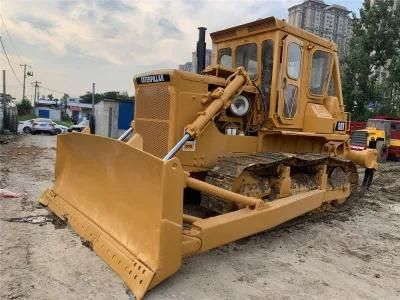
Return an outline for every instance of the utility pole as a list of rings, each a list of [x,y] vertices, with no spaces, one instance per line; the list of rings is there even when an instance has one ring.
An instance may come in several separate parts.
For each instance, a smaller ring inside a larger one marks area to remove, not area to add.
[[[42,83],[40,82],[36,80],[37,81],[32,82],[33,85],[34,83],[34,88],[35,88],[34,92],[33,107],[35,107],[35,104],[37,100],[39,97],[39,85]]]
[[[95,118],[94,114],[95,96],[95,83],[93,83],[92,86],[92,113],[89,122],[90,132],[93,134],[95,134]]]
[[[25,91],[26,77],[29,76],[33,76],[33,72],[31,71],[26,72],[26,68],[32,66],[25,64],[20,64],[21,67],[24,67],[24,72],[23,89],[23,98],[22,98],[24,101],[25,97]]]
[[[95,83],[93,83],[92,86],[92,113],[94,116],[94,112],[95,96]]]

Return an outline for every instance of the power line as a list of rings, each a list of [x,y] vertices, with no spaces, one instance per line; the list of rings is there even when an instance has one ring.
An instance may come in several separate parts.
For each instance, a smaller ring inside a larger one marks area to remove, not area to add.
[[[17,65],[17,63],[12,61],[9,57],[5,48],[2,40],[0,35],[0,42],[8,63],[11,69],[14,76],[20,85],[24,87],[24,86],[17,76],[15,71],[13,67],[12,68],[12,63]],[[20,61],[22,61],[22,60],[14,43],[13,40],[10,35],[7,28],[2,15],[0,13],[0,18],[3,25],[6,33],[16,54]],[[65,94],[69,94],[64,92],[45,87],[43,86],[39,86],[43,89],[52,92],[64,95]],[[20,65],[21,67],[25,66],[25,69],[27,65]],[[24,73],[25,75],[25,70]]]
[[[55,93],[62,94],[68,94],[68,93],[52,89],[42,86],[41,87],[41,88]]]
[[[8,63],[11,69],[14,76],[21,86],[22,86],[22,83],[17,76],[14,69],[11,64],[5,48],[1,37],[0,38],[0,42],[4,53],[6,57]]]
[[[6,33],[9,39],[14,50],[16,55],[20,61],[23,61],[20,56],[11,36],[9,33],[3,17],[0,13],[0,18],[3,25]],[[9,65],[15,77],[21,86],[23,86],[23,85],[16,75],[16,74],[11,64],[12,63],[17,65],[19,63],[14,62],[11,60],[9,58],[6,51],[0,35],[0,41],[5,55],[7,59]],[[43,89],[52,92],[60,94],[69,94],[64,92],[63,92],[49,88],[43,86],[39,86]],[[20,65],[21,67],[25,65]],[[26,64],[25,67],[26,69]],[[25,75],[25,70],[24,73]]]
[[[10,41],[12,46],[14,49],[17,56],[20,61],[23,61],[20,56],[13,41],[13,39],[12,39],[10,34],[9,33],[5,23],[2,15],[0,13],[0,17],[6,33]]]

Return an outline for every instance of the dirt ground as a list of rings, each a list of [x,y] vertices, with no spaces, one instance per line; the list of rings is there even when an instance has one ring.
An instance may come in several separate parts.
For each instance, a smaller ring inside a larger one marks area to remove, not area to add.
[[[186,258],[180,271],[175,275],[148,293],[146,299],[396,299],[400,299],[400,163],[391,162],[382,165],[370,190],[364,197],[354,197],[339,208],[302,217],[271,231],[253,236],[198,256]],[[101,259],[81,243],[80,239],[67,227],[52,224],[48,211],[36,203],[41,192],[52,183],[55,154],[55,137],[43,135],[34,136],[23,135],[4,145],[0,145],[0,187],[16,192],[28,193],[25,197],[0,199],[0,299],[132,299],[123,282]]]

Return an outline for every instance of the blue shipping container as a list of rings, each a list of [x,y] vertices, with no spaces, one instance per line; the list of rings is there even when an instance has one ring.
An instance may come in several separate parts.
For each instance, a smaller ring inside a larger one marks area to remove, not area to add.
[[[133,102],[121,102],[119,103],[118,122],[118,129],[127,129],[129,128],[134,115],[134,107]]]

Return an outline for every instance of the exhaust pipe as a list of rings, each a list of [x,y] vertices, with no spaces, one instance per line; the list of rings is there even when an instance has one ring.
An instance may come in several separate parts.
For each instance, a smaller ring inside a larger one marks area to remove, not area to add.
[[[208,28],[202,27],[200,27],[198,28],[199,32],[199,39],[197,43],[197,49],[196,53],[197,57],[197,69],[196,71],[199,75],[201,72],[205,67],[206,44],[205,39],[205,33],[207,29]]]

